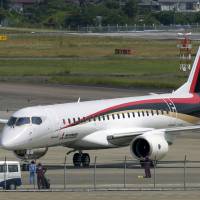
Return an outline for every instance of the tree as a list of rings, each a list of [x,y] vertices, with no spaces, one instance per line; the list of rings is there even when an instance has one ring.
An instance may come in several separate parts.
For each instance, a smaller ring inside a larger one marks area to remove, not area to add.
[[[104,3],[107,8],[112,9],[119,9],[120,8],[120,4],[119,1],[113,0],[106,0],[108,1],[104,1],[106,2]]]
[[[129,0],[125,5],[123,9],[124,13],[130,18],[134,18],[138,13],[138,4],[137,0]]]
[[[0,3],[1,10],[3,8],[4,9],[8,9],[9,8],[10,0],[1,0]]]
[[[172,11],[162,11],[164,12],[160,12],[155,14],[155,18],[159,21],[160,21],[161,24],[166,25],[174,24],[175,22],[175,13]]]
[[[80,7],[84,7],[86,4],[86,0],[79,0],[79,3]]]
[[[6,17],[7,12],[3,9],[1,7],[0,10],[0,21],[4,20]]]

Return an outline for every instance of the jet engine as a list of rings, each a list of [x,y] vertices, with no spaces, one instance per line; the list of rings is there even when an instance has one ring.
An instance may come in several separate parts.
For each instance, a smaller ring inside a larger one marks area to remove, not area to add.
[[[149,159],[154,160],[154,159],[159,160],[165,156],[168,151],[168,143],[165,138],[164,133],[158,133],[150,132],[152,133],[148,133],[135,137],[137,138],[134,138],[130,145],[130,149],[132,156],[140,160],[143,160],[147,155]]]
[[[24,149],[26,150],[15,150],[14,153],[16,156],[17,157],[22,160],[35,160],[40,158],[46,154],[48,150],[48,148],[46,147],[42,148],[40,148],[28,150]]]

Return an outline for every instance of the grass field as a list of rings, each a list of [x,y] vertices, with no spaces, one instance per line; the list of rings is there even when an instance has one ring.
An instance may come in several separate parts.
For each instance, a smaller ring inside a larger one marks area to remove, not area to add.
[[[14,34],[8,36],[8,40],[0,43],[0,80],[13,80],[17,81],[45,80],[45,82],[65,84],[107,85],[109,86],[126,87],[142,86],[143,87],[166,87],[175,88],[185,81],[187,75],[179,71],[179,66],[178,53],[175,40],[149,40],[129,38],[125,38],[73,36],[69,35],[61,36],[55,36],[39,34]],[[114,55],[114,48],[131,48],[133,53],[128,56],[120,56]],[[193,44],[195,54],[198,43]],[[25,77],[29,77],[27,80]]]

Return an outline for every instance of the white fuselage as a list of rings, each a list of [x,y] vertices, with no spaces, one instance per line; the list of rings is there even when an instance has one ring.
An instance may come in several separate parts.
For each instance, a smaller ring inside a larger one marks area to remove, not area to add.
[[[192,124],[180,118],[180,119],[177,118],[177,113],[176,108],[173,102],[173,99],[178,98],[191,98],[192,94],[176,97],[172,92],[171,94],[153,95],[138,97],[123,98],[82,102],[29,107],[21,109],[12,115],[16,118],[27,117],[31,119],[31,117],[39,116],[42,120],[42,124],[33,124],[32,122],[18,126],[15,125],[11,126],[5,125],[2,135],[1,142],[4,148],[12,150],[23,149],[28,149],[61,145],[73,148],[77,150],[86,149],[96,149],[117,147],[107,141],[107,137],[112,134],[119,134],[142,129],[150,130],[175,126],[182,126]],[[163,110],[155,109],[153,103],[151,109],[144,108],[140,107],[136,109],[131,108],[128,104],[140,106],[140,104],[148,103],[148,101],[154,101],[155,107],[157,101],[162,102],[165,107]]]

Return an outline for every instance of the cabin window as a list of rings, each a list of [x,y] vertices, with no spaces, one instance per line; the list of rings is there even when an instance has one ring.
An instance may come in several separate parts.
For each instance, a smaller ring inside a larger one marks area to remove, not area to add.
[[[138,110],[138,117],[140,117],[140,112]]]
[[[68,123],[71,124],[71,121],[68,117]]]
[[[159,115],[159,111],[157,110],[156,109],[156,114]]]
[[[101,117],[99,116],[98,115],[98,120],[101,121]]]
[[[9,126],[14,126],[17,120],[17,118],[15,117],[10,117],[10,118],[7,124]]]
[[[161,112],[162,116],[164,113],[164,111],[162,109]]]
[[[109,120],[109,115],[107,115],[107,120]]]
[[[151,111],[152,117],[154,114],[153,110],[152,109]]]
[[[125,118],[125,114],[123,113],[122,112],[122,117]]]
[[[133,117],[135,117],[135,113],[133,111],[132,113]]]
[[[130,113],[128,111],[127,115],[129,119],[130,117]]]
[[[113,121],[115,119],[115,115],[113,113],[112,115]]]
[[[147,111],[146,110],[146,115],[149,116],[149,112]]]
[[[73,117],[73,122],[76,123],[75,117],[74,119]]]
[[[143,110],[142,113],[143,117],[145,115]]]
[[[20,125],[30,124],[30,118],[28,117],[21,117],[20,119],[19,117],[16,123],[16,126],[22,126]]]
[[[42,123],[42,119],[39,117],[33,117],[31,118],[32,124],[40,125]]]
[[[120,118],[120,114],[117,114],[118,118],[119,120]]]

